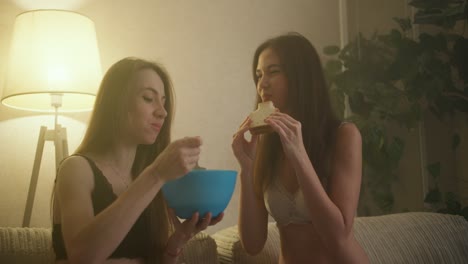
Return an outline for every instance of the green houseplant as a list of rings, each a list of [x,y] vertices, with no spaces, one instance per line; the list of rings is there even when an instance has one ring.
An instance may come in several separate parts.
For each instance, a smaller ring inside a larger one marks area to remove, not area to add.
[[[398,28],[392,30],[388,33],[375,33],[368,38],[360,34],[342,49],[336,46],[325,47],[324,52],[329,58],[325,65],[325,69],[336,108],[343,114],[346,94],[352,114],[349,118],[359,127],[363,136],[363,149],[364,171],[362,194],[363,199],[372,200],[378,210],[372,212],[367,203],[361,202],[358,210],[360,215],[368,215],[392,212],[394,203],[392,184],[397,178],[396,172],[405,146],[404,139],[387,133],[389,126],[399,126],[410,130],[415,128],[423,117],[423,113],[430,111],[441,120],[456,113],[468,114],[468,41],[461,32],[453,31],[457,21],[461,20],[466,23],[468,13],[466,1],[432,1],[413,1],[409,4],[419,8],[413,23],[410,19],[395,18]],[[421,33],[416,40],[411,37],[412,23],[427,24],[440,28],[435,34]],[[454,135],[454,140],[460,135]]]
[[[439,181],[440,177],[441,165],[439,161],[428,166],[428,170],[434,181],[434,186],[430,189],[425,198],[424,201],[431,209],[433,211],[441,213],[457,215],[462,215],[468,222],[468,206],[462,207],[456,194],[452,192],[447,192],[444,194],[440,191],[439,186]]]

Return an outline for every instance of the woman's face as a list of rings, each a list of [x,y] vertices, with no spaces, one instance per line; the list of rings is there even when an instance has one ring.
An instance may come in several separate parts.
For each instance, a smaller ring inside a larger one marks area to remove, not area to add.
[[[257,92],[262,99],[263,102],[268,101],[272,101],[275,106],[282,112],[287,112],[288,81],[285,74],[278,55],[271,48],[267,48],[260,54],[256,71],[256,75],[258,79],[257,86]]]
[[[153,144],[155,141],[164,123],[167,113],[166,109],[164,107],[166,98],[165,95],[164,85],[159,75],[153,69],[144,69],[137,72],[130,83],[132,90],[129,100],[129,119],[127,132],[136,144]]]

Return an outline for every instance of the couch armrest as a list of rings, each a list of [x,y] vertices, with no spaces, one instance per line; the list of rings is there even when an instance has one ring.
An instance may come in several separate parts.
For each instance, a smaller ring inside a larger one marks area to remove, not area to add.
[[[4,227],[0,227],[0,263],[29,263],[48,264],[54,262],[55,256],[52,248],[51,233],[51,229],[41,228],[24,228]]]
[[[225,264],[229,263],[256,264],[269,264],[278,262],[280,249],[280,244],[279,233],[275,223],[270,222],[268,225],[268,237],[263,249],[260,253],[254,256],[248,255],[243,248],[238,233],[238,227],[237,225],[226,228],[215,233],[213,237],[217,245],[218,255],[220,263]]]
[[[219,263],[218,259],[217,248],[215,240],[205,232],[201,232],[196,235],[190,240],[188,242],[184,248],[182,255],[179,259],[179,263],[194,264],[202,263],[205,264],[215,264]]]
[[[366,217],[359,217],[355,219],[354,228],[354,234],[368,255],[371,263],[375,264],[406,263],[419,263],[423,264],[432,263],[442,264],[443,263],[468,263],[468,223],[462,216],[424,212],[408,212],[378,216]]]

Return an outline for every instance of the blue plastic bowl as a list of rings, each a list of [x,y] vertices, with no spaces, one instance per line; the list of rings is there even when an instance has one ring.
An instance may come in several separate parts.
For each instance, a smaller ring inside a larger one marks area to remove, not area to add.
[[[193,213],[198,212],[200,217],[203,217],[206,213],[211,212],[213,217],[215,217],[225,210],[232,196],[235,187],[237,172],[232,170],[193,170],[181,178],[166,183],[162,188],[163,194],[167,202],[169,207],[173,209],[178,217],[184,219],[188,219],[192,217]]]

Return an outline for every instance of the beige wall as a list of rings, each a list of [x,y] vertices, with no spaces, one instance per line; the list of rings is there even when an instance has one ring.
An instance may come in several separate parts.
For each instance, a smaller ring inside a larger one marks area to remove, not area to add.
[[[189,135],[200,135],[205,140],[200,165],[215,169],[238,169],[230,148],[231,137],[242,120],[253,108],[255,92],[250,73],[250,66],[252,54],[257,45],[266,38],[291,30],[303,33],[320,49],[326,45],[340,43],[338,1],[332,0],[241,0],[237,1],[219,0],[177,1],[137,0],[86,0],[83,5],[75,5],[78,11],[88,16],[95,21],[102,63],[104,71],[117,60],[126,56],[138,56],[159,61],[167,67],[174,81],[177,99],[177,109],[173,137],[177,138]],[[0,226],[21,226],[23,213],[40,125],[53,126],[53,117],[49,115],[36,115],[0,106]],[[50,226],[49,215],[49,201],[54,175],[53,145],[49,142],[46,146],[39,178],[39,184],[32,217],[31,226]],[[5,74],[6,60],[15,16],[26,9],[14,4],[14,0],[0,0],[0,91],[2,88]],[[68,128],[69,146],[71,153],[82,139],[89,113],[62,116],[58,121]],[[237,220],[238,188],[226,212],[226,219],[216,227],[210,227],[209,232],[235,224]],[[46,1],[53,4],[61,1]]]
[[[351,38],[360,32],[368,36],[376,31],[383,33],[387,32],[391,29],[397,27],[397,24],[393,22],[393,17],[406,17],[410,15],[411,11],[407,4],[408,0],[346,0],[348,11],[348,26],[349,34]]]

